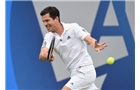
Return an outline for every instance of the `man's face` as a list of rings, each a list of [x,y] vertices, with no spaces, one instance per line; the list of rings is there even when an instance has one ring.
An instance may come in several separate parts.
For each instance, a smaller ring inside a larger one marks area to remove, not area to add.
[[[57,20],[50,17],[49,13],[46,14],[42,16],[42,20],[44,24],[45,27],[47,28],[48,32],[54,32],[55,26],[56,26],[56,22]]]

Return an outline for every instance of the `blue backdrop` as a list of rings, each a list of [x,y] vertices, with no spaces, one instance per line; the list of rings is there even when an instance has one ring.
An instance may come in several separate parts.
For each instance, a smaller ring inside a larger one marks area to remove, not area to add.
[[[32,2],[33,1],[6,1],[6,90],[37,90],[35,89],[42,90],[60,90],[65,83],[69,80],[69,78],[65,80],[58,82],[56,81],[54,73],[51,64],[47,62],[43,62],[38,59],[38,57],[43,39],[43,38],[39,25],[34,8]],[[117,60],[113,66],[105,65],[96,68],[97,72],[97,76],[104,75],[102,74],[108,73],[108,74],[104,83],[102,87],[102,90],[135,90],[135,44],[127,17],[126,18],[125,7],[125,1],[113,1],[114,8],[116,13],[119,25],[120,26],[113,27],[115,26],[102,26],[104,21],[108,6],[109,2],[110,1],[101,1],[99,5],[98,11],[96,17],[93,29],[92,30],[91,35],[99,40],[101,35],[102,36],[122,35],[126,44],[126,47],[129,55],[125,57],[121,58],[121,60]],[[114,29],[113,32],[110,30]]]

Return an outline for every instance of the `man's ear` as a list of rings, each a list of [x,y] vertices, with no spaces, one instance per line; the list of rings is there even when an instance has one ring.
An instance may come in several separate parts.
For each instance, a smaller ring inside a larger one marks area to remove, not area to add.
[[[59,21],[59,17],[57,15],[55,19]]]

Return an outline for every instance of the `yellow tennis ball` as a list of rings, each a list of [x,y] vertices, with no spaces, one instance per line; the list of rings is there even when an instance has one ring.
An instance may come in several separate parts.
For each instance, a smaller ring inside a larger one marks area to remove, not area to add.
[[[114,60],[115,61],[113,57],[109,57],[107,60],[107,63],[110,65],[114,64]]]

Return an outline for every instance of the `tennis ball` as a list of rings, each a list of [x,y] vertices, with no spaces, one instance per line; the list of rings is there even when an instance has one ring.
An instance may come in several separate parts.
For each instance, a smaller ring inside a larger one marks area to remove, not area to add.
[[[113,57],[110,57],[107,59],[107,63],[110,65],[112,65],[114,62],[115,61]]]

